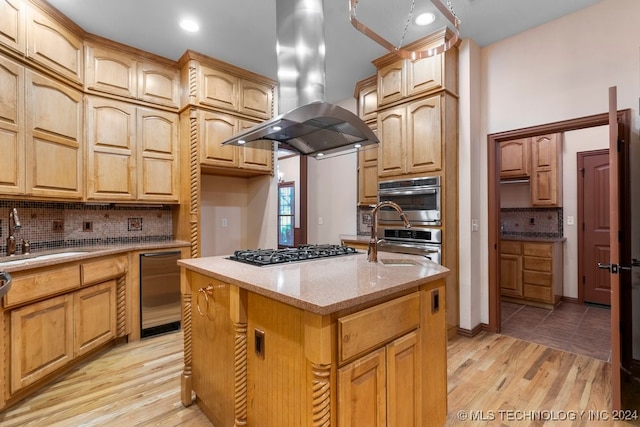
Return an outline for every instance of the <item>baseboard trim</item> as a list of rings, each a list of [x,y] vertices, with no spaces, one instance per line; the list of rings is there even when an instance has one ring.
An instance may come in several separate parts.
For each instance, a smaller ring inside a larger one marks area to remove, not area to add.
[[[562,303],[563,302],[564,302],[576,304],[582,304],[582,303],[578,298],[563,296],[561,298]]]
[[[488,327],[488,325],[481,323],[477,325],[472,329],[471,330],[458,327],[457,330],[457,334],[464,337],[473,338],[487,327]]]

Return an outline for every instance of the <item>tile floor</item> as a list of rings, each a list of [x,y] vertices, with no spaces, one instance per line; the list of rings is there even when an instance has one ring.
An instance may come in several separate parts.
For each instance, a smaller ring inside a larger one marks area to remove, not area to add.
[[[502,329],[501,333],[516,338],[545,345],[550,347],[596,358],[601,360],[610,361],[611,352],[610,329],[610,310],[605,307],[598,307],[561,302],[557,308],[553,310],[506,302],[501,302]]]

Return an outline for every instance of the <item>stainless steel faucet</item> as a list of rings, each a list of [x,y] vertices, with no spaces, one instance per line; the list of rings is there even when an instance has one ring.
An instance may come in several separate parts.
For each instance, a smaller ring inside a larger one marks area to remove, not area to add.
[[[15,231],[21,229],[21,223],[16,209],[15,207],[10,210],[9,215],[8,230],[9,228],[9,235],[7,238],[7,256],[15,255],[16,249],[16,240],[14,236]]]
[[[402,210],[399,205],[394,202],[388,201],[381,201],[373,208],[372,212],[372,216],[371,233],[370,240],[368,246],[368,262],[377,262],[377,248],[379,241],[377,238],[377,213],[380,208],[385,207],[391,207],[396,210],[399,214],[404,223],[404,228],[410,228],[411,226],[405,214]]]

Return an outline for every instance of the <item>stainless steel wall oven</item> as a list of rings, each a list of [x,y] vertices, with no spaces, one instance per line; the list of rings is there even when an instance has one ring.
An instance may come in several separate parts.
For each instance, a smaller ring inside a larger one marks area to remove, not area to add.
[[[381,251],[421,255],[441,265],[441,256],[442,234],[441,230],[437,229],[423,228],[412,228],[380,227],[379,234],[380,240],[378,244],[378,250]]]
[[[412,225],[441,226],[441,197],[440,176],[427,177],[385,181],[378,182],[378,200],[383,201],[388,200],[394,202],[399,205]],[[401,223],[401,219],[393,209],[389,208],[381,208],[378,214],[378,220],[382,223]]]

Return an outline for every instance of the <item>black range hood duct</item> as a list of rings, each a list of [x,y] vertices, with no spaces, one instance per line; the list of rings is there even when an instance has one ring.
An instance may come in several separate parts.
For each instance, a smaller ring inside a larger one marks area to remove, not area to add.
[[[238,134],[222,143],[224,145],[251,145],[252,141],[270,140],[278,142],[279,146],[303,155],[319,158],[348,153],[379,142],[378,138],[358,116],[342,107],[324,102],[325,74],[325,56],[323,0],[276,0],[277,31],[278,99],[280,115]]]

